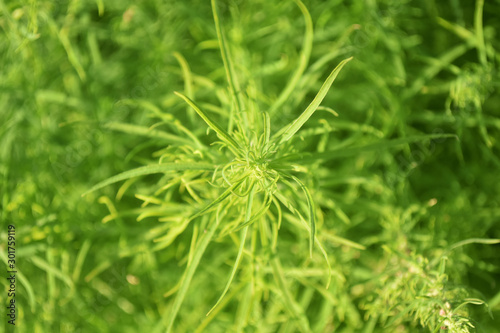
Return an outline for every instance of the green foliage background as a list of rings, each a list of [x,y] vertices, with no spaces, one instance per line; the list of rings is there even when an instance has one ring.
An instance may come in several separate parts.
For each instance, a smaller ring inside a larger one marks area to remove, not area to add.
[[[309,260],[308,230],[299,231],[297,219],[283,207],[283,226],[279,234],[279,251],[287,288],[314,332],[412,332],[443,331],[499,332],[500,300],[500,258],[499,254],[500,189],[499,174],[500,104],[498,64],[500,60],[500,1],[410,1],[370,0],[356,1],[303,1],[310,13],[314,29],[309,63],[292,93],[271,116],[271,127],[277,130],[300,115],[319,90],[326,77],[341,60],[352,56],[321,105],[334,109],[339,116],[318,110],[292,140],[296,151],[335,154],[325,162],[312,164],[303,178],[317,204],[318,237],[323,242],[334,272],[330,288],[325,290],[326,272],[319,251]],[[160,181],[159,175],[149,175],[106,187],[83,197],[82,193],[104,179],[130,169],[157,163],[160,157],[174,162],[178,153],[170,135],[186,139],[180,123],[207,146],[217,139],[215,133],[172,92],[190,90],[195,101],[226,127],[231,101],[209,1],[90,1],[0,0],[0,130],[1,260],[5,262],[7,225],[15,224],[18,277],[16,299],[18,305],[17,332],[118,332],[163,331],[162,322],[171,310],[175,294],[165,295],[181,280],[189,258],[192,237],[203,234],[203,224],[191,223],[177,238],[172,231],[185,211],[147,209],[159,204],[152,199]],[[300,65],[305,26],[303,14],[294,1],[219,1],[219,11],[238,77],[263,111],[272,105]],[[174,332],[233,332],[239,328],[247,332],[293,332],[305,329],[286,307],[270,272],[254,295],[263,292],[259,302],[245,298],[248,279],[244,274],[237,275],[223,305],[214,316],[205,317],[222,292],[237,253],[238,235],[217,238],[206,248],[174,326]],[[455,134],[459,139],[439,138],[395,145],[393,141],[423,134]],[[287,192],[305,217],[306,199],[300,189]],[[180,185],[172,201],[183,202],[189,182]],[[186,86],[186,70],[181,64],[184,58],[190,70],[192,87]],[[220,190],[213,187],[203,199],[216,198]],[[241,266],[249,266],[251,257],[245,254]],[[7,303],[6,292],[1,292],[2,305]],[[2,318],[2,329],[11,329]],[[244,304],[252,304],[246,316]],[[173,238],[158,242],[166,234]]]

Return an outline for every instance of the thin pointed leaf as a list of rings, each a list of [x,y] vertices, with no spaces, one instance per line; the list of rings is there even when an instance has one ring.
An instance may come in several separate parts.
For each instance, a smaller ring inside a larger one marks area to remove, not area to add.
[[[240,263],[247,235],[248,229],[248,225],[242,230],[240,240],[240,244],[235,262],[228,281],[221,295],[216,303],[212,308],[205,316],[209,316],[212,311],[216,308],[223,299],[229,289],[231,285]],[[252,209],[254,194],[255,186],[252,187],[248,196],[245,219],[247,222],[250,218]]]
[[[267,211],[271,204],[272,200],[270,198],[268,201],[263,203],[262,208],[253,216],[242,224],[238,226],[233,230],[230,232],[235,232],[241,230],[241,229],[250,225],[256,221],[259,218]]]
[[[374,151],[380,151],[385,150],[406,144],[428,140],[434,140],[448,138],[454,138],[458,140],[457,136],[453,134],[431,134],[427,135],[419,135],[389,140],[381,140],[378,142],[361,146],[351,147],[342,147],[338,149],[334,149],[320,153],[291,154],[275,160],[270,163],[271,167],[276,167],[282,164],[285,165],[290,165],[291,162],[299,162],[303,164],[308,163],[314,163],[319,161],[323,162],[332,160],[337,158],[341,158],[356,155],[367,152]]]
[[[291,177],[300,185],[306,196],[306,198],[309,210],[310,226],[310,249],[309,247],[310,252],[310,256],[312,259],[312,256],[316,231],[315,210],[314,202],[309,190],[307,188],[297,177],[293,176]]]
[[[500,243],[500,239],[488,239],[476,238],[473,238],[464,240],[461,241],[456,243],[449,247],[449,250],[453,250],[459,247],[470,244],[484,244],[489,245],[498,244]]]
[[[180,97],[194,109],[198,114],[209,126],[209,127],[213,129],[224,142],[232,147],[237,150],[239,147],[238,143],[219,125],[214,121],[203,111],[197,106],[195,102],[190,99],[186,96],[178,92],[173,92]]]
[[[479,59],[482,65],[485,66],[487,65],[487,58],[486,49],[483,30],[483,9],[485,1],[483,0],[476,1],[476,5],[474,17],[474,24],[476,36],[477,46]]]
[[[269,113],[265,112],[263,112],[264,124],[264,142],[266,146],[269,143],[270,139],[270,120]]]
[[[322,233],[322,235],[325,239],[334,243],[339,244],[361,250],[365,250],[367,248],[366,247],[360,244],[348,239],[338,236],[328,233]]]
[[[192,139],[195,144],[200,148],[203,148],[204,146],[192,132],[182,125],[182,123],[171,114],[162,112],[161,109],[154,104],[146,100],[134,99],[124,99],[119,102],[128,105],[136,105],[141,107],[151,112],[166,123],[173,125],[176,129],[185,133],[188,137]],[[189,115],[194,116],[194,112],[190,112]],[[190,93],[188,91],[186,96],[190,97]],[[186,107],[191,111],[192,111],[189,105]],[[180,137],[181,140],[187,140],[184,138]]]
[[[124,172],[109,178],[95,185],[89,190],[82,194],[82,197],[92,192],[111,184],[124,180],[135,177],[146,175],[171,171],[198,170],[204,170],[208,171],[216,169],[214,165],[206,163],[164,163],[166,164],[149,165],[130,170]]]
[[[210,313],[201,323],[194,332],[195,333],[201,333],[206,332],[205,330],[208,325],[227,304],[238,294],[239,294],[243,287],[248,285],[246,281],[245,281],[233,288],[233,289],[224,299],[215,310]]]
[[[189,252],[188,261],[187,265],[189,266],[191,263],[193,258],[195,246],[197,244],[198,230],[199,228],[197,224],[195,224],[193,228],[193,233]]]
[[[277,137],[281,135],[281,140],[280,138],[279,145],[289,140],[304,124],[312,115],[320,105],[337,76],[346,63],[353,59],[351,57],[344,60],[333,70],[324,83],[320,89],[318,93],[311,103],[301,115],[289,125],[288,125],[278,132],[275,136]]]
[[[31,311],[34,312],[36,307],[36,301],[34,292],[31,283],[21,271],[19,267],[16,267],[16,277],[19,281],[20,283],[25,289],[30,307]],[[7,254],[6,256],[7,251],[0,251],[0,258],[5,264],[7,268],[8,266],[8,260]]]
[[[174,52],[173,55],[176,59],[181,67],[182,72],[184,79],[184,90],[186,94],[189,98],[193,98],[192,77],[192,76],[189,65],[185,58],[178,52]],[[187,111],[191,124],[194,124],[194,120],[195,118],[193,113],[189,106]]]
[[[50,274],[58,278],[65,283],[66,283],[66,285],[72,289],[74,288],[74,284],[70,276],[66,274],[46,261],[37,256],[33,256],[31,259],[32,263],[36,266]]]
[[[414,310],[415,306],[416,306],[415,303],[412,303],[406,307],[402,310],[388,322],[384,327],[387,329],[389,328],[396,322],[407,315],[409,313]]]
[[[300,9],[303,15],[305,22],[305,33],[301,51],[300,56],[299,63],[296,70],[293,75],[288,81],[287,85],[283,90],[280,95],[270,108],[268,112],[272,115],[286,102],[291,95],[295,89],[306,68],[309,61],[312,48],[313,44],[314,35],[313,30],[313,24],[312,19],[309,12],[304,4],[299,0],[295,0],[295,2]]]
[[[202,209],[197,213],[190,218],[190,220],[192,220],[202,215],[208,211],[213,208],[227,198],[233,191],[237,189],[237,187],[241,185],[245,179],[246,176],[242,177],[238,182],[236,182],[222,193],[219,197],[209,204]]]
[[[211,3],[214,21],[216,29],[218,40],[220,45],[221,55],[226,73],[227,78],[231,94],[232,94],[235,100],[235,104],[236,110],[239,114],[244,108],[243,103],[240,97],[240,87],[235,74],[231,56],[228,48],[226,42],[225,38],[220,21],[220,16],[218,12],[217,4],[217,0],[212,0]],[[231,131],[233,124],[233,113],[231,113],[230,118],[229,131]]]
[[[187,145],[192,145],[191,141],[185,138],[181,137],[159,130],[148,128],[148,127],[129,124],[123,123],[113,122],[105,125],[105,128],[123,132],[129,134],[139,135],[164,140],[169,143],[175,143]]]
[[[281,207],[278,201],[273,197],[272,200],[276,207],[278,212],[278,231],[281,227],[282,217],[282,212]]]
[[[173,325],[184,299],[190,284],[193,276],[204,253],[208,245],[212,239],[215,232],[219,224],[220,220],[218,216],[217,217],[208,230],[200,241],[199,245],[196,247],[194,255],[193,255],[191,264],[187,267],[180,287],[177,293],[175,298],[174,303],[168,315],[167,320],[167,328],[166,332],[169,333],[171,332]]]
[[[76,283],[79,280],[84,261],[86,257],[91,246],[91,241],[87,238],[83,243],[78,253],[75,263],[75,265],[72,276],[72,281]]]
[[[287,309],[292,317],[298,321],[300,326],[300,331],[305,332],[311,332],[308,320],[304,313],[302,309],[293,298],[286,284],[285,278],[278,255],[276,253],[271,261],[272,271],[281,293],[283,298],[284,304]]]
[[[296,210],[294,208],[285,196],[276,191],[275,196],[283,205],[289,209],[292,214],[297,216],[300,223],[302,223],[306,230],[310,232],[310,227],[306,221],[300,213]],[[332,271],[329,259],[325,249],[319,239],[315,235],[315,242],[319,248],[325,260],[328,270],[328,278],[326,286],[326,289],[328,289],[331,282],[332,276]]]
[[[244,329],[247,325],[250,314],[251,308],[251,304],[253,304],[254,288],[253,283],[247,283],[246,287],[241,296],[238,302],[238,307],[236,311],[236,316],[235,320],[236,326],[234,332],[244,333]]]

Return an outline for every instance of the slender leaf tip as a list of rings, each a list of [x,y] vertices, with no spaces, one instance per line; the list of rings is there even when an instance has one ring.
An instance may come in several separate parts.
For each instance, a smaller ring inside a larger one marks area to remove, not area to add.
[[[291,123],[280,130],[273,136],[276,138],[282,136],[279,140],[279,144],[282,144],[292,138],[296,132],[300,130],[300,129],[314,113],[318,108],[329,90],[331,86],[346,63],[347,63],[353,59],[352,55],[351,57],[345,59],[338,64],[330,74],[323,84],[319,91],[313,100],[300,116]]]

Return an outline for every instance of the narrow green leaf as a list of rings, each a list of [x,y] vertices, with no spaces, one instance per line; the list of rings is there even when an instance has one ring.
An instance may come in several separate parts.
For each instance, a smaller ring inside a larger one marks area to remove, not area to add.
[[[215,220],[211,225],[200,241],[199,245],[196,247],[194,255],[192,257],[192,262],[186,269],[184,276],[183,276],[181,285],[177,293],[175,298],[174,303],[168,314],[169,315],[163,318],[167,318],[167,328],[166,332],[169,333],[171,332],[173,325],[184,299],[192,279],[202,257],[208,245],[212,239],[215,232],[220,222],[218,214]]]
[[[55,275],[52,270],[48,269],[50,270],[46,270],[47,278],[48,304],[52,304],[55,300],[56,296],[56,286]],[[46,262],[48,266],[55,268],[55,264],[54,255],[53,251],[49,250],[45,252],[46,256]]]
[[[298,217],[298,221],[303,225],[306,230],[310,232],[311,230],[310,226],[308,225],[306,221],[300,213],[300,212],[294,209],[294,208],[285,196],[276,191],[275,196],[283,205],[289,209],[292,214]],[[315,235],[315,242],[319,248],[325,260],[327,266],[328,272],[328,279],[326,285],[326,289],[328,289],[331,282],[332,276],[332,271],[328,255],[325,249],[319,239]]]
[[[39,257],[35,256],[34,255],[31,259],[34,265],[47,272],[48,273],[52,274],[68,285],[68,287],[72,289],[74,288],[74,284],[70,277],[57,268],[51,265],[44,260]]]
[[[205,316],[209,316],[212,311],[216,308],[223,299],[230,287],[238,268],[239,264],[240,264],[243,251],[247,235],[248,229],[248,225],[242,229],[240,240],[240,244],[235,262],[228,281],[221,295],[216,303],[212,308]],[[246,210],[245,222],[249,220],[251,216],[255,187],[253,185],[248,196]]]
[[[240,230],[250,225],[263,215],[264,215],[270,206],[272,202],[270,195],[268,200],[264,202],[260,210],[250,218],[240,225],[238,226],[233,230],[230,232],[235,232]]]
[[[58,31],[57,34],[61,43],[66,51],[69,61],[77,73],[81,80],[81,81],[86,82],[86,73],[78,56],[77,55],[69,37],[69,29],[66,27],[64,27]],[[56,24],[51,22],[52,24]]]
[[[313,43],[314,36],[313,31],[313,24],[312,19],[305,5],[299,0],[295,0],[295,2],[300,9],[303,15],[305,23],[305,33],[304,37],[298,65],[292,77],[288,80],[287,79],[287,84],[277,99],[269,109],[269,113],[272,115],[287,101],[295,89],[306,68],[309,61]]]
[[[281,207],[278,201],[273,197],[272,199],[277,209],[278,215],[278,231],[281,227],[282,217],[282,212]]]
[[[471,41],[475,42],[475,38],[474,34],[467,29],[458,24],[450,22],[446,20],[441,17],[436,17],[436,22],[444,28],[453,33],[465,41],[469,42]]]
[[[234,70],[232,59],[226,41],[222,28],[220,21],[220,16],[218,12],[217,4],[217,0],[212,0],[211,3],[214,21],[215,25],[223,62],[231,94],[235,100],[235,104],[236,110],[239,114],[244,108],[243,102],[240,97],[240,92],[241,90],[236,76]],[[233,123],[233,113],[231,113],[230,118],[229,131],[233,130],[232,129]]]
[[[184,90],[186,94],[189,98],[193,98],[193,94],[192,81],[193,81],[191,71],[188,63],[184,57],[178,52],[174,52],[173,55],[176,59],[181,67],[184,79]],[[193,125],[194,121],[194,115],[191,109],[190,110],[188,106],[188,110],[187,110],[190,121]]]
[[[312,256],[316,231],[315,211],[315,207],[314,202],[309,190],[308,189],[297,177],[293,176],[291,176],[294,180],[296,182],[300,185],[306,196],[306,198],[309,210],[310,226],[310,256],[312,259]]]
[[[265,112],[263,112],[264,124],[264,144],[266,145],[269,143],[270,139],[270,130],[271,132],[270,125],[270,120],[269,113]]]
[[[416,306],[416,304],[415,303],[411,303],[411,304],[407,306],[402,310],[388,322],[384,327],[387,329],[400,319],[404,317],[409,313],[412,311],[414,311],[414,309]]]
[[[279,291],[281,292],[285,306],[289,312],[291,316],[298,321],[299,325],[300,331],[305,332],[311,332],[308,320],[304,313],[302,309],[295,301],[290,293],[289,289],[286,285],[285,277],[281,265],[280,261],[276,253],[271,261],[271,265],[275,279],[279,287]]]
[[[476,298],[465,298],[464,301],[469,304],[480,305],[485,305],[486,303],[486,302],[480,299]]]
[[[123,99],[119,101],[120,104],[127,105],[137,106],[149,111],[159,118],[165,123],[167,123],[174,127],[176,130],[184,132],[188,137],[192,139],[195,144],[200,148],[204,148],[204,146],[192,132],[182,125],[182,123],[171,114],[162,112],[162,110],[153,103],[149,101],[145,100],[137,99]],[[186,107],[190,110],[188,113],[190,117],[194,117],[194,113],[188,104]],[[183,142],[178,141],[180,139],[187,143],[186,138],[176,136],[178,142],[183,143]],[[186,92],[188,97],[190,97],[190,93],[187,87]],[[149,128],[148,131],[152,131]],[[142,134],[140,133],[134,133],[137,134]],[[172,140],[172,138],[169,139]]]
[[[278,220],[271,224],[271,236],[272,234],[271,241],[271,251],[274,252],[276,251],[278,241],[279,225],[280,223],[279,218],[281,217],[278,217]],[[272,214],[268,214],[270,215],[274,218],[275,218]],[[280,213],[281,212],[277,213],[280,214]]]
[[[213,208],[224,200],[235,190],[242,184],[246,177],[247,176],[244,176],[238,181],[233,184],[216,199],[202,209],[190,218],[190,220],[192,220],[202,215],[208,211]]]
[[[81,272],[82,267],[89,250],[91,245],[91,241],[87,238],[83,243],[78,253],[75,263],[75,267],[72,275],[72,279],[75,283],[79,280]]]
[[[152,129],[147,127],[123,123],[112,122],[105,125],[105,128],[123,132],[129,134],[139,135],[154,138],[160,139],[164,140],[169,143],[175,143],[188,145],[192,145],[191,141],[185,138],[174,135],[160,130]]]
[[[209,171],[215,169],[214,165],[206,163],[164,163],[166,164],[149,165],[130,170],[124,172],[109,178],[95,185],[89,190],[82,194],[82,197],[92,192],[111,184],[124,180],[135,177],[146,175],[171,171],[198,170],[204,170]]]
[[[458,312],[462,309],[461,308],[465,307],[470,304],[477,305],[481,305],[485,306],[487,311],[489,312],[490,316],[492,316],[491,310],[490,309],[489,304],[484,301],[480,299],[474,298],[465,298],[462,303],[455,307],[454,306],[453,313],[460,313]]]
[[[217,308],[208,315],[195,330],[194,333],[201,333],[206,332],[206,328],[208,325],[217,315],[234,297],[240,293],[244,286],[246,286],[249,284],[245,281],[243,281],[235,287],[233,287],[232,291],[224,298]]]
[[[322,235],[325,239],[335,243],[350,247],[361,250],[365,250],[367,248],[366,247],[360,244],[345,238],[328,233],[322,233]]]
[[[472,48],[474,44],[473,43],[469,44],[463,43],[456,46],[457,47],[452,48],[441,54],[440,58],[433,59],[432,63],[425,69],[421,71],[419,76],[413,80],[411,87],[407,88],[402,95],[402,100],[410,100],[414,96],[422,91],[423,87],[433,78],[445,68],[447,68],[458,58],[465,54],[468,50]]]
[[[190,221],[187,219],[183,221],[184,222],[178,224],[173,227],[169,228],[168,232],[164,235],[159,238],[156,238],[152,241],[157,244],[150,250],[153,251],[158,251],[163,249],[169,246],[176,240],[178,236],[184,232]],[[188,258],[188,265],[191,259],[192,258]]]
[[[237,150],[240,148],[237,142],[221,127],[196,105],[195,102],[190,99],[184,95],[178,92],[173,92],[180,97],[194,109],[200,116],[218,135],[225,143]]]
[[[111,260],[107,260],[103,262],[102,262],[96,266],[85,276],[84,280],[88,283],[100,274],[106,270],[112,265],[112,261]]]
[[[446,264],[448,260],[448,257],[444,256],[440,258],[440,262],[438,271],[440,275],[443,275],[445,272],[446,268]]]
[[[397,147],[406,144],[428,140],[450,138],[454,138],[458,140],[457,136],[453,134],[431,134],[427,135],[420,135],[388,140],[381,140],[378,142],[371,144],[353,147],[343,147],[320,153],[291,154],[275,160],[270,163],[271,168],[284,163],[289,166],[290,161],[304,163],[312,163],[320,161],[322,162],[329,161],[334,159],[357,155],[365,152],[387,150],[387,149]]]
[[[474,25],[476,36],[477,42],[478,56],[480,61],[483,66],[487,66],[487,59],[485,43],[483,29],[483,9],[485,1],[483,0],[477,0],[476,5],[474,17]]]
[[[497,308],[500,303],[500,291],[497,293],[489,299],[489,307],[493,308]]]
[[[177,119],[171,114],[162,112],[161,109],[152,103],[146,100],[136,99],[122,99],[119,103],[126,105],[133,105],[138,106],[152,112],[155,115],[166,123],[171,124],[175,129],[185,133],[200,148],[204,148],[204,146],[193,133],[189,130]],[[188,104],[186,107],[188,108],[190,112],[188,112],[190,120],[194,116],[194,112]],[[185,88],[187,96],[191,98],[190,88]],[[181,137],[176,137],[184,141],[187,140]],[[185,80],[189,80],[187,77]]]
[[[23,286],[25,289],[28,299],[30,306],[31,311],[34,312],[36,307],[36,300],[32,285],[26,277],[21,271],[19,267],[16,267],[16,277]],[[0,251],[0,258],[5,264],[7,268],[9,258],[8,260],[7,254],[6,256],[7,251]]]
[[[103,0],[96,0],[97,5],[98,9],[98,13],[100,17],[102,17],[104,13],[104,4]]]
[[[484,244],[489,245],[498,244],[500,243],[500,239],[488,239],[474,238],[470,238],[472,239],[467,239],[456,243],[452,245],[449,249],[452,250],[459,247],[470,244],[475,244],[473,243],[480,244]]]
[[[279,145],[289,140],[304,124],[312,115],[320,105],[337,76],[346,63],[353,59],[351,57],[344,60],[333,70],[324,83],[320,89],[318,93],[311,103],[301,115],[295,120],[290,124],[286,126],[275,135],[276,138],[281,135],[281,140],[280,138]]]
[[[235,325],[234,330],[229,330],[238,333],[244,333],[244,329],[247,325],[252,307],[255,287],[252,283],[247,283],[245,290],[241,291],[241,296],[238,301],[238,307],[236,311]]]

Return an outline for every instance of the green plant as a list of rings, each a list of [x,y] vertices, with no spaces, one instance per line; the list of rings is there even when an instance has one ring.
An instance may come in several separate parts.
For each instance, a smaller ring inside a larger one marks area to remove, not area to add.
[[[221,146],[221,153],[216,154],[198,141],[194,135],[184,128],[184,130],[193,141],[186,146],[172,147],[160,157],[161,164],[130,171],[107,180],[95,186],[91,191],[117,181],[141,175],[169,171],[186,171],[179,174],[168,175],[166,181],[156,195],[173,187],[179,180],[185,185],[191,200],[204,205],[203,196],[212,191],[203,187],[195,189],[194,184],[210,183],[215,188],[223,188],[222,194],[190,216],[185,216],[181,224],[185,227],[193,220],[215,210],[209,221],[200,222],[209,230],[198,243],[192,243],[192,251],[186,272],[182,280],[168,320],[167,331],[171,330],[175,319],[201,257],[218,227],[223,216],[223,227],[219,237],[241,230],[238,252],[229,280],[221,296],[210,312],[222,301],[230,286],[239,266],[246,245],[249,228],[255,224],[253,238],[258,234],[263,236],[262,245],[265,251],[270,251],[273,257],[272,262],[273,271],[286,305],[292,316],[299,319],[302,331],[309,331],[308,323],[287,291],[276,248],[281,221],[281,204],[286,207],[304,223],[303,227],[309,231],[309,254],[312,259],[314,245],[317,241],[330,270],[327,253],[316,238],[316,211],[311,193],[303,182],[292,173],[309,173],[308,168],[289,160],[300,156],[290,143],[294,136],[319,107],[330,87],[342,68],[351,58],[342,61],[331,73],[312,102],[298,118],[272,135],[269,114],[265,111],[260,113],[258,105],[249,98],[241,97],[238,80],[235,76],[231,58],[219,20],[216,3],[212,0],[212,5],[218,38],[229,84],[232,106],[227,115],[229,120],[228,131],[223,128],[189,98],[180,93],[175,93],[192,107],[211,129],[215,131],[221,141],[215,143]],[[305,224],[304,216],[296,209],[299,205],[290,201],[278,188],[284,187],[295,192],[297,184],[303,191],[308,207],[309,224]],[[261,261],[265,262],[270,259],[255,258],[257,249],[253,248],[250,252],[251,261]],[[296,1],[309,23],[309,14],[301,2]],[[206,180],[206,170],[214,169],[211,181]],[[193,161],[188,156],[199,153],[201,161]],[[268,211],[273,203],[278,215]],[[163,163],[169,161],[174,157],[182,162]],[[253,276],[257,273],[250,269],[247,273]],[[330,272],[327,284],[327,289],[332,276]],[[305,69],[299,68],[298,75]],[[250,242],[255,246],[256,239]],[[172,197],[168,192],[165,197]]]
[[[170,332],[201,259],[209,244],[215,240],[230,236],[237,247],[236,257],[227,282],[220,296],[207,314],[210,320],[216,314],[232,284],[242,261],[247,263],[241,269],[247,278],[242,280],[249,286],[238,310],[238,328],[244,327],[248,320],[250,304],[257,306],[265,300],[259,296],[271,292],[276,293],[283,303],[284,308],[299,330],[305,332],[311,331],[308,319],[288,288],[277,247],[283,218],[288,227],[302,229],[309,234],[309,260],[315,261],[313,254],[316,243],[326,262],[325,276],[327,276],[325,291],[329,288],[332,272],[328,254],[316,234],[318,210],[313,195],[306,184],[311,182],[313,173],[321,169],[321,163],[337,157],[334,150],[312,154],[300,151],[296,144],[297,133],[320,106],[330,87],[343,67],[352,57],[344,60],[332,71],[309,106],[292,122],[273,133],[271,127],[270,113],[276,112],[293,90],[300,80],[311,51],[312,25],[310,15],[301,1],[296,1],[304,16],[306,29],[300,64],[290,82],[268,111],[262,109],[253,94],[243,94],[221,24],[216,2],[212,0],[212,6],[218,40],[229,88],[229,94],[222,112],[227,122],[227,130],[190,98],[181,93],[175,91],[217,135],[220,141],[212,143],[220,149],[211,148],[201,143],[192,132],[178,122],[156,110],[157,116],[172,123],[177,132],[185,132],[187,140],[169,135],[172,144],[161,152],[160,164],[135,169],[111,178],[94,186],[89,192],[118,181],[153,173],[165,173],[153,197],[138,196],[145,204],[154,203],[159,204],[161,208],[142,212],[141,217],[164,214],[171,205],[182,206],[182,214],[164,217],[163,221],[175,221],[176,225],[166,235],[157,240],[165,247],[169,244],[192,223],[195,223],[185,273],[175,289],[176,296],[172,306],[164,316],[167,332]],[[446,138],[451,135],[440,134],[405,138],[342,150],[341,155],[381,149],[426,139]],[[266,276],[256,268],[258,263],[271,269],[276,285],[271,287],[266,284]],[[184,69],[187,93],[191,96],[189,67],[180,54],[175,54]],[[257,95],[256,88],[249,79],[245,90]],[[347,240],[335,239],[355,247],[365,248]],[[292,215],[282,215],[284,206]],[[177,186],[182,193],[175,201]],[[321,107],[326,111],[336,114],[332,109]],[[346,279],[341,275],[337,275],[339,281]],[[200,327],[205,327],[209,323],[205,321]],[[306,201],[307,213],[303,211]],[[423,325],[429,321],[422,318]],[[240,233],[239,238],[235,236],[236,231]]]

